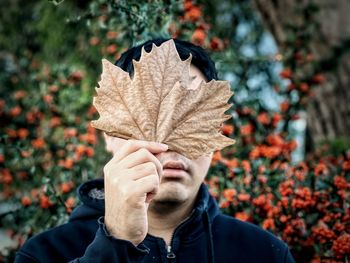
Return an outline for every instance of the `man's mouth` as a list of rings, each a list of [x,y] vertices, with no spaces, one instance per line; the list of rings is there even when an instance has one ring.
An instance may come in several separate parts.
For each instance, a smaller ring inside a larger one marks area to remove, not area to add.
[[[163,166],[163,169],[176,169],[187,170],[185,164],[183,162],[179,161],[170,161],[166,162]]]
[[[168,161],[170,162],[166,162],[163,166],[163,176],[167,178],[181,179],[186,176],[188,175],[188,170],[186,166],[183,162],[179,161]]]

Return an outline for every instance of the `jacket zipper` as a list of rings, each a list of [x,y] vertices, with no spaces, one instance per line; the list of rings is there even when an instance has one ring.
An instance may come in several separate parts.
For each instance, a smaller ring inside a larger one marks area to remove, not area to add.
[[[172,259],[176,258],[176,255],[173,253],[172,248],[170,245],[168,246],[167,247],[167,257],[168,259]]]
[[[166,246],[167,254],[167,256],[165,256],[169,259],[173,259],[177,257],[176,256],[173,252],[172,249],[173,239],[175,231],[172,234],[170,241],[170,245]]]
[[[179,225],[178,226],[174,231],[171,238],[170,245],[166,247],[167,249],[167,258],[170,259],[175,259],[176,257],[177,256],[173,253],[172,248],[173,243],[173,239],[178,229],[180,229],[182,225],[186,223],[192,216],[194,212],[194,210],[192,210],[191,213],[187,219],[186,219]]]

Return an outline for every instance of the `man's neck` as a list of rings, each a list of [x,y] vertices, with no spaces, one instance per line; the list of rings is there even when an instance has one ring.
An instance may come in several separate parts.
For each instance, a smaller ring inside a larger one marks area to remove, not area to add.
[[[194,206],[195,199],[178,205],[176,205],[169,203],[165,203],[151,202],[150,206],[148,210],[148,222],[149,226],[148,229],[148,233],[154,236],[160,237],[164,239],[167,245],[170,245],[171,239],[175,228],[189,217]]]

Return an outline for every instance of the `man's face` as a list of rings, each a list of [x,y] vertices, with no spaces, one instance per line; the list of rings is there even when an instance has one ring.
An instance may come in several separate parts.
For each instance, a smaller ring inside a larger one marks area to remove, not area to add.
[[[212,153],[208,156],[202,156],[195,160],[191,160],[176,152],[169,150],[167,152],[163,152],[155,155],[162,165],[163,167],[163,175],[160,182],[159,190],[156,196],[154,197],[152,202],[167,203],[165,202],[177,203],[190,202],[194,200],[198,192],[198,190],[208,171],[212,157]],[[116,153],[126,141],[125,139],[117,138],[106,135],[106,149],[112,153]],[[205,78],[201,72],[195,67],[191,66],[190,74],[195,78],[191,85],[191,89],[197,88],[201,80],[205,80]]]

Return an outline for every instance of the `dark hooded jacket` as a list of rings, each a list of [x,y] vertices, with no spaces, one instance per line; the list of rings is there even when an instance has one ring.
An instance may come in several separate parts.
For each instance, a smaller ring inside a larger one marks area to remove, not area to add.
[[[108,233],[103,221],[104,209],[104,202],[103,198],[90,197],[92,189],[103,189],[103,180],[94,180],[81,185],[78,190],[79,197],[83,204],[74,210],[68,223],[54,228],[29,239],[17,253],[15,262],[19,263],[28,262],[95,262],[184,262],[223,262],[252,263],[290,263],[294,262],[287,246],[280,239],[254,225],[232,218],[221,213],[216,202],[209,194],[207,187],[203,184],[200,189],[195,206],[189,218],[178,226],[174,232],[171,242],[171,246],[167,247],[163,239],[148,234],[143,242],[137,246],[128,241],[115,238]]]

